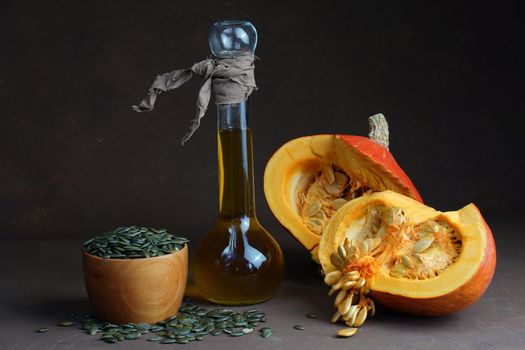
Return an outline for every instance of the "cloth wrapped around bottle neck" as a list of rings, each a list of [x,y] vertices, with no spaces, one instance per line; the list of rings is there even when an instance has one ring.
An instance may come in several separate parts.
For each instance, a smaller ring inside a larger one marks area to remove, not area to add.
[[[171,72],[159,75],[157,77],[149,89],[147,96],[141,101],[139,105],[133,105],[132,109],[138,112],[145,112],[153,109],[158,95],[165,91],[176,89],[191,79],[194,74],[201,76],[205,81],[198,94],[196,114],[188,132],[182,139],[182,145],[190,138],[200,125],[200,121],[204,116],[209,104],[212,90],[213,90],[216,104],[232,104],[244,101],[248,98],[256,87],[254,75],[254,65],[255,55],[247,53],[234,58],[210,58],[196,63],[191,67],[184,69],[175,70]]]

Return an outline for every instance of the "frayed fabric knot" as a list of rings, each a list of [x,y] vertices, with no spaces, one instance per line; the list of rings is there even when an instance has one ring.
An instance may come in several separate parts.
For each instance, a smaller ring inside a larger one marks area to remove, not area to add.
[[[192,78],[194,74],[202,77],[205,81],[200,90],[197,98],[196,113],[189,130],[185,136],[180,140],[182,145],[191,138],[195,131],[199,128],[201,120],[204,116],[209,104],[212,90],[214,91],[215,104],[229,104],[238,103],[246,100],[256,88],[254,73],[254,64],[255,56],[252,54],[246,54],[234,58],[212,59],[210,58],[196,63],[191,67],[184,69],[175,70],[171,72],[159,75],[157,77],[149,89],[147,96],[137,105],[133,105],[131,108],[137,112],[145,112],[153,110],[157,98],[162,92],[172,90],[181,86]]]

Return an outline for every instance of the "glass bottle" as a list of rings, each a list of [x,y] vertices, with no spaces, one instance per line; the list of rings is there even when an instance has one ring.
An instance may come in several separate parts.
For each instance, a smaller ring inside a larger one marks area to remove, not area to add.
[[[240,103],[217,105],[218,113],[217,135],[218,140],[219,192],[219,212],[217,220],[211,229],[200,241],[195,252],[192,267],[194,281],[200,293],[210,301],[221,304],[237,305],[258,303],[270,299],[277,289],[282,279],[284,270],[283,254],[277,242],[261,225],[256,217],[253,166],[252,131],[250,127],[247,100]],[[218,58],[231,58],[248,51],[254,53],[257,42],[257,34],[253,25],[246,21],[223,21],[214,23],[210,30],[209,43],[213,55]]]

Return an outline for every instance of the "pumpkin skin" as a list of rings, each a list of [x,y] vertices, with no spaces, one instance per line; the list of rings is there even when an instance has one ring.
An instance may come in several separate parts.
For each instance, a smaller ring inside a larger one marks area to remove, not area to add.
[[[475,204],[470,204],[455,212],[440,212],[407,197],[390,191],[386,191],[359,198],[345,205],[332,217],[320,243],[319,256],[325,274],[336,269],[331,263],[329,256],[347,236],[351,238],[350,225],[355,224],[370,205],[386,205],[399,208],[414,222],[423,222],[427,220],[435,220],[446,222],[456,230],[462,238],[462,248],[457,260],[434,278],[426,280],[413,280],[392,277],[380,268],[369,282],[370,296],[377,302],[393,310],[416,315],[436,316],[454,313],[467,307],[479,300],[491,282],[496,267],[496,250],[492,233]]]
[[[284,227],[307,249],[311,251],[316,250],[321,236],[313,232],[304,224],[298,211],[297,200],[298,186],[304,178],[319,170],[323,163],[328,162],[333,164],[342,170],[351,177],[369,185],[375,191],[392,190],[403,194],[422,202],[421,197],[410,179],[400,167],[388,149],[366,137],[347,135],[315,135],[294,139],[285,144],[276,151],[267,164],[264,175],[264,193],[269,206],[275,216]]]

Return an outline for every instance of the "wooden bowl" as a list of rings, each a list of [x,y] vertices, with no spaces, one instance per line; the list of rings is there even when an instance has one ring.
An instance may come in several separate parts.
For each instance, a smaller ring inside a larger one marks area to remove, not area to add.
[[[120,324],[131,322],[144,322],[153,324],[176,314],[180,306],[186,286],[188,267],[188,249],[186,244],[183,249],[165,256],[137,259],[105,259],[83,252],[83,264],[85,283],[89,298],[99,320]]]

